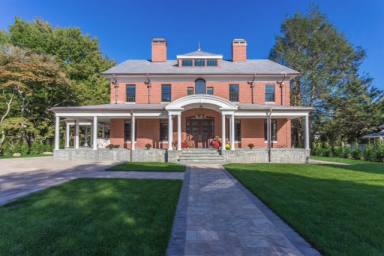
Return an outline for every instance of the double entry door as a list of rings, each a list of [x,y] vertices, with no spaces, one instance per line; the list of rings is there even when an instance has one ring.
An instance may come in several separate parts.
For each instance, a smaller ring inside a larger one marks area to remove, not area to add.
[[[210,142],[214,137],[214,119],[212,118],[197,119],[195,118],[188,118],[186,121],[187,138],[189,145],[194,147],[197,148],[206,148],[210,147]]]

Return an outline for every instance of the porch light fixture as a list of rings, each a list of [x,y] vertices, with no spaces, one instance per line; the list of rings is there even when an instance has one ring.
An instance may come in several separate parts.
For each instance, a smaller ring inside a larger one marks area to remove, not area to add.
[[[115,97],[115,104],[117,104],[118,94],[118,85],[117,80],[113,75],[111,82],[112,83],[114,87]]]
[[[145,86],[146,85],[148,92],[148,104],[150,104],[150,98],[151,94],[150,96],[151,81],[148,76],[147,78],[146,76],[146,80],[144,82]]]
[[[286,78],[287,74],[284,72],[282,72],[282,74],[283,76],[281,81],[277,81],[276,83],[279,84],[280,90],[280,104],[283,105],[283,97],[284,99],[283,90],[283,84]]]
[[[250,85],[251,93],[251,103],[254,104],[254,86],[256,85],[254,85],[256,77],[256,73],[255,75],[254,73],[253,80],[251,81],[246,82]]]

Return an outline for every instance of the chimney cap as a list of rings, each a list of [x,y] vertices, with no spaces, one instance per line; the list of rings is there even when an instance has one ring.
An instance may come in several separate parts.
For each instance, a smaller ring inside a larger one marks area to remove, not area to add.
[[[166,43],[166,39],[163,37],[156,37],[152,39],[152,42],[162,42]]]
[[[246,46],[247,43],[245,39],[240,38],[237,38],[233,39],[233,44],[245,44]]]

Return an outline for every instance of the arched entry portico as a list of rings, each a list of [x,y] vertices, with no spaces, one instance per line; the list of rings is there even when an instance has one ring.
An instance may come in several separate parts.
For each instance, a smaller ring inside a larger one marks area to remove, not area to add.
[[[168,150],[173,150],[173,117],[176,116],[177,118],[177,150],[181,150],[182,132],[181,117],[181,113],[186,110],[197,109],[195,108],[204,109],[208,109],[216,111],[221,113],[221,136],[222,144],[225,145],[225,137],[226,131],[225,122],[226,116],[230,116],[230,138],[231,150],[235,150],[234,135],[234,113],[238,107],[233,103],[223,98],[211,95],[201,94],[196,94],[183,97],[176,100],[167,105],[165,109],[168,111]],[[205,126],[209,126],[209,124],[204,124]],[[225,147],[222,147],[222,150],[225,150]],[[195,123],[200,123],[196,121]],[[205,131],[208,133],[210,131]]]

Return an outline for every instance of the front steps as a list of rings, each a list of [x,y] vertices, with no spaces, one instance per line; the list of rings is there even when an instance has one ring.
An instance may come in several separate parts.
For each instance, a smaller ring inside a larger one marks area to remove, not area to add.
[[[181,153],[180,154],[178,161],[181,163],[185,164],[192,163],[197,163],[216,164],[225,163],[225,159],[219,154],[218,150],[209,148],[194,148],[192,149],[183,149]]]

